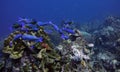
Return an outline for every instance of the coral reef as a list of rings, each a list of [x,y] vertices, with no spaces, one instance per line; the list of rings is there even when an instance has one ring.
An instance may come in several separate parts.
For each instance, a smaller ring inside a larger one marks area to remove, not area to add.
[[[71,25],[71,22],[65,22],[65,25],[61,28],[51,22],[38,22],[31,19],[21,18],[16,22],[18,23],[13,24],[12,28],[10,28],[14,31],[4,40],[4,48],[2,49],[3,53],[3,58],[1,59],[0,68],[1,72],[59,72],[76,71],[83,68],[86,69],[88,68],[87,63],[88,60],[90,60],[89,54],[90,56],[90,52],[87,48],[87,44],[84,39],[83,39],[79,30],[73,30],[68,26]],[[58,38],[59,36],[62,41],[57,47],[51,41],[51,39],[49,35],[49,31],[44,29],[46,28],[45,26],[51,27],[58,32]],[[73,65],[76,67],[71,67]],[[59,46],[61,46],[61,50],[60,48]]]
[[[63,71],[61,72],[70,72],[85,71],[92,72],[92,70],[88,63],[89,63],[90,57],[92,55],[92,51],[88,45],[88,44],[84,39],[82,36],[80,31],[78,30],[76,30],[76,34],[74,35],[79,36],[75,41],[71,41],[70,39],[66,41],[65,41],[57,46],[56,49],[57,51],[58,49],[58,53],[59,51],[64,61],[63,66],[62,64],[63,70],[62,68]]]
[[[108,16],[104,22],[103,24],[97,22],[97,24],[93,22],[84,25],[82,26],[81,24],[80,30],[74,27],[73,25],[74,25],[73,21],[68,21],[70,20],[64,21],[62,22],[61,27],[59,27],[55,24],[50,21],[49,22],[45,22],[37,21],[33,19],[20,18],[16,23],[11,26],[12,33],[8,35],[5,39],[0,41],[2,52],[0,55],[1,59],[0,60],[0,72],[119,72],[120,70],[120,17]],[[95,27],[91,27],[94,26],[91,24],[99,25]]]
[[[22,29],[20,24],[14,24],[13,27],[15,29],[4,41],[4,46],[3,50],[2,50],[4,54],[3,56],[3,60],[0,61],[2,61],[1,64],[0,68],[1,72],[46,72],[50,71],[48,72],[59,71],[60,69],[60,65],[59,67],[60,63],[59,60],[61,59],[60,55],[53,49],[53,44],[51,43],[49,38],[46,32],[45,32],[43,27],[42,26],[34,27],[38,29],[36,30],[35,30],[31,28],[28,27],[31,27],[26,25],[28,25],[28,21],[27,23],[25,19],[25,22],[23,23],[25,23],[23,28]],[[31,25],[37,26],[35,22],[31,23]],[[40,38],[41,36],[42,40],[40,42]]]
[[[120,68],[120,61],[119,56],[120,58],[119,42],[120,34],[119,35],[120,29],[119,30],[120,24],[120,18],[118,17],[108,16],[103,24],[103,25],[100,26],[99,30],[95,30],[93,33],[93,35],[94,41],[93,41],[95,45],[94,51],[96,55],[93,56],[96,56],[92,59],[96,58],[98,60],[96,60],[99,65],[100,65],[101,62],[101,66],[103,70],[103,71],[112,72],[119,72]],[[100,67],[97,68],[100,69]]]

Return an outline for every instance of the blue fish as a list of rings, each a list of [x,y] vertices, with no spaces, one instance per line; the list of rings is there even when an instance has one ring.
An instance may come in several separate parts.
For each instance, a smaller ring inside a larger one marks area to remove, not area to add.
[[[22,34],[19,34],[15,36],[13,40],[16,40],[22,37]]]
[[[40,29],[36,28],[32,28],[31,31],[38,31]]]
[[[42,42],[43,38],[41,37],[38,38],[38,37],[30,35],[24,35],[23,34],[22,39],[31,41],[35,41]]]
[[[32,20],[26,18],[22,18],[20,16],[18,22],[21,23],[23,23],[28,24],[32,22]]]
[[[74,30],[66,28],[62,28],[62,30],[72,34],[75,34]]]
[[[54,32],[51,30],[44,30],[45,33],[50,34]]]
[[[22,29],[16,29],[19,31],[27,32],[31,31],[35,31],[35,32],[39,30],[38,28],[26,29],[28,28],[24,28]]]
[[[53,24],[51,24],[54,28],[56,31],[60,31],[59,27],[57,25]]]
[[[62,33],[61,38],[64,40],[68,40],[69,38],[69,37],[63,34]]]
[[[62,27],[67,28],[71,28],[71,26],[73,23],[73,21],[69,20],[63,20],[62,25]]]
[[[27,24],[24,26],[31,27],[37,27],[35,25],[31,24]]]
[[[42,37],[38,37],[31,35],[27,34],[23,35],[21,34],[19,34],[15,36],[14,39],[15,40],[20,39],[18,38],[23,38],[21,39],[31,41],[42,42],[43,40],[43,38]]]
[[[59,32],[59,34],[63,34],[63,30],[61,29],[57,32]]]
[[[37,25],[40,26],[44,26],[48,25],[53,24],[50,20],[49,22],[37,22]]]

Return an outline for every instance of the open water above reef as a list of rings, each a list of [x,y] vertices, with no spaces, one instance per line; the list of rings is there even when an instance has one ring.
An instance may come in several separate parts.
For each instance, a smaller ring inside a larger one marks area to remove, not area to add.
[[[106,16],[113,15],[120,15],[120,8],[119,10],[120,5],[120,1],[118,0],[86,0],[75,0],[77,1],[71,0],[59,0],[61,1],[53,0],[21,0],[17,0],[19,1],[13,0],[0,0],[0,30],[0,36],[5,35],[7,34],[5,33],[10,33],[9,27],[19,18],[17,17],[21,17],[34,18],[38,20],[45,21],[50,21],[50,20],[57,24],[58,24],[62,21],[60,20],[69,19],[73,20],[79,24],[76,25],[79,25],[83,23],[89,22],[97,20],[101,20],[103,21]]]

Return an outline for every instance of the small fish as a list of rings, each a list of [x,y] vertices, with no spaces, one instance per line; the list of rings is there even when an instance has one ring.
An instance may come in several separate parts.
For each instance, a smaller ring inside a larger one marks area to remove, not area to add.
[[[36,28],[32,28],[31,31],[38,31],[40,29]]]
[[[69,38],[69,37],[63,34],[62,33],[61,38],[64,40],[68,40]]]
[[[50,24],[54,27],[55,30],[59,31],[60,30],[58,26],[54,24]]]
[[[16,29],[19,31],[27,32],[31,31],[35,31],[35,32],[39,30],[38,28],[26,29],[28,28],[24,28],[22,29]]]
[[[40,26],[44,26],[48,25],[53,24],[50,20],[49,22],[37,22],[37,25]]]
[[[26,18],[22,18],[20,16],[18,22],[21,23],[21,22],[27,24],[31,23],[32,20]]]
[[[37,27],[35,25],[31,24],[25,24],[25,26],[30,28],[35,27]]]
[[[42,37],[38,37],[31,35],[27,34],[23,35],[21,34],[19,34],[15,36],[14,40],[16,40],[20,38],[23,38],[21,39],[31,41],[42,42],[43,40],[43,38]]]
[[[50,34],[54,32],[51,30],[44,30],[45,33]]]
[[[62,28],[62,30],[72,34],[75,34],[74,30],[65,28]]]
[[[63,30],[61,29],[57,32],[59,32],[59,34],[63,34]]]
[[[17,40],[22,37],[22,34],[19,34],[15,36],[13,40],[15,40],[13,41]]]
[[[42,42],[43,38],[41,37],[38,38],[38,37],[31,35],[25,34],[27,35],[22,35],[22,39],[24,40],[35,41]]]
[[[69,20],[64,20],[63,23],[63,27],[66,28],[70,28],[70,27],[73,23],[73,21]]]

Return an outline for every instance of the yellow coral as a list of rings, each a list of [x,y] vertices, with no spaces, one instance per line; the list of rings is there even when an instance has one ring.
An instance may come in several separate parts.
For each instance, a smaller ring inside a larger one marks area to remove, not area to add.
[[[82,66],[85,67],[86,67],[86,64],[84,60],[82,60],[81,63]]]
[[[17,59],[21,57],[22,57],[22,55],[24,51],[19,52],[21,53],[17,52],[12,52],[9,57],[13,59]]]

